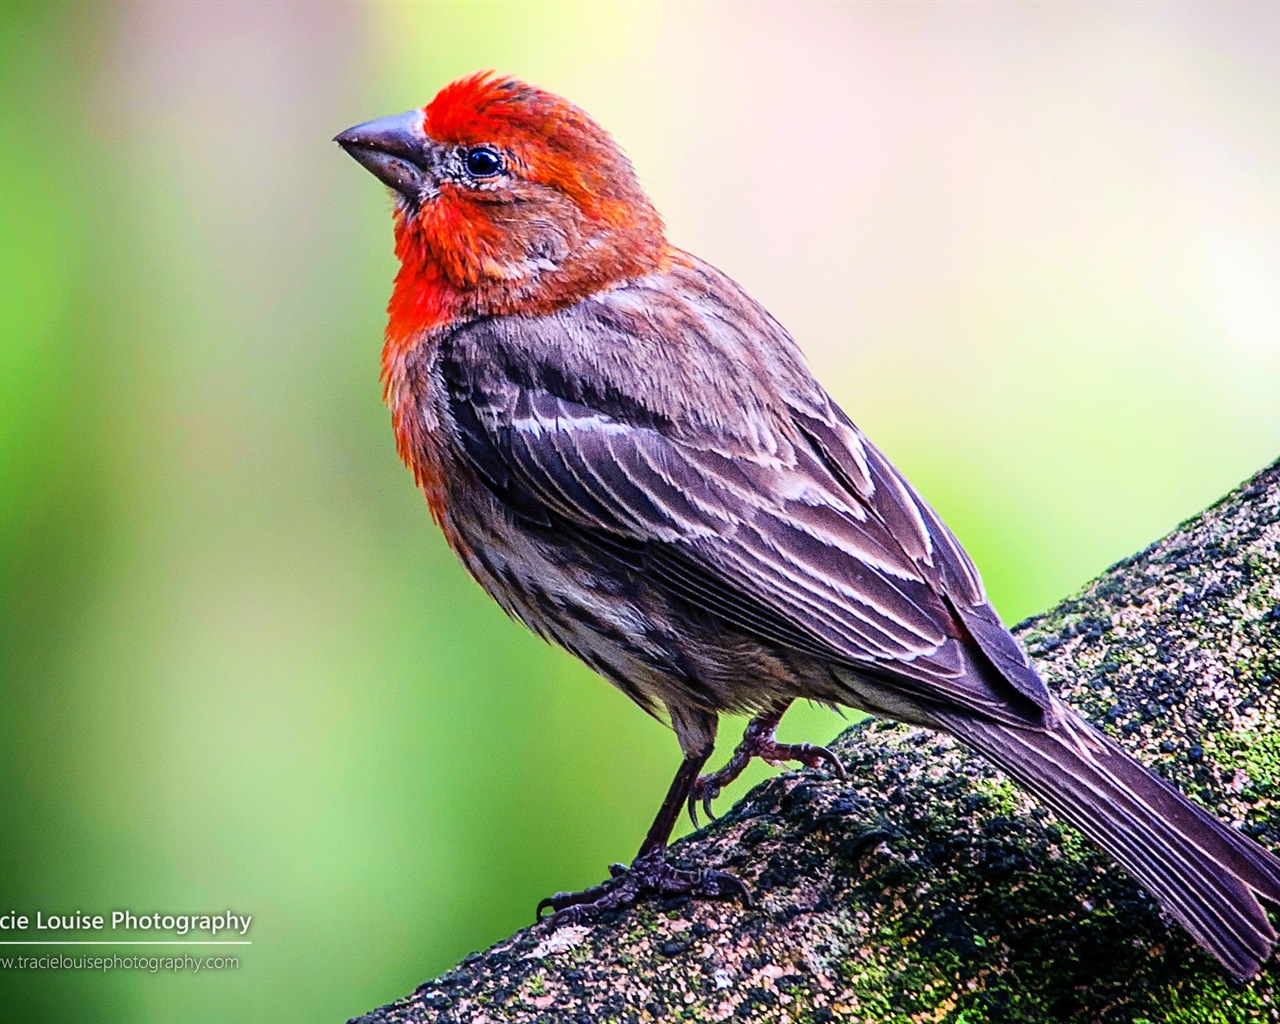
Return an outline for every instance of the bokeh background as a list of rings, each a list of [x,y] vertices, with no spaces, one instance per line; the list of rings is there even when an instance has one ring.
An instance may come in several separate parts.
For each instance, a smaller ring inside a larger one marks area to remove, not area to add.
[[[0,1003],[10,1018],[153,1022],[340,1020],[388,1000],[528,921],[541,895],[591,883],[635,849],[678,761],[674,738],[580,666],[506,620],[453,561],[395,455],[376,378],[383,310],[393,270],[387,196],[328,140],[350,124],[424,103],[451,77],[492,66],[572,96],[626,145],[678,243],[724,267],[792,329],[830,390],[948,519],[983,569],[996,604],[1011,622],[1040,609],[1198,510],[1280,453],[1280,8],[1273,5],[203,4],[5,4],[0,10],[0,910],[60,912],[237,910],[255,917],[239,970],[174,975],[0,970]],[[783,735],[826,741],[842,724],[828,712],[797,708]]]

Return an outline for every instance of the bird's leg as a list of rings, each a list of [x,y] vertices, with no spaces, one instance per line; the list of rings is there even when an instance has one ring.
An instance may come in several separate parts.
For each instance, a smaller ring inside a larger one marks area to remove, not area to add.
[[[806,743],[786,744],[776,741],[775,731],[783,715],[792,702],[788,699],[776,701],[767,711],[753,718],[748,725],[740,742],[729,761],[719,770],[697,778],[690,790],[688,798],[688,812],[695,826],[699,825],[696,809],[699,799],[708,817],[714,819],[711,807],[712,800],[719,795],[724,787],[735,781],[755,756],[775,766],[788,761],[799,761],[812,769],[824,763],[828,764],[842,780],[847,778],[845,770],[834,754],[827,748]]]
[[[685,896],[695,898],[722,899],[742,898],[749,906],[751,899],[748,889],[733,875],[713,869],[683,869],[670,865],[664,855],[672,830],[699,774],[710,755],[714,736],[714,718],[709,729],[692,738],[699,742],[694,748],[678,722],[674,722],[686,755],[633,863],[628,867],[617,864],[610,866],[611,880],[578,893],[558,893],[541,901],[536,912],[539,919],[548,908],[555,924],[574,924],[593,919],[603,913],[623,909],[647,897]]]

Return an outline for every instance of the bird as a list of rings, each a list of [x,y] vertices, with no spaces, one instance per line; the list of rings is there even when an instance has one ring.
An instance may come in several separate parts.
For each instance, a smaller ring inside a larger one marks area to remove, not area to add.
[[[776,725],[796,699],[852,709],[948,733],[982,756],[1112,857],[1235,979],[1253,977],[1270,956],[1278,938],[1262,902],[1280,904],[1280,859],[1198,806],[1074,712],[1048,688],[988,600],[979,571],[943,521],[816,380],[789,332],[725,273],[668,242],[663,222],[621,147],[591,116],[561,96],[513,77],[483,71],[447,84],[427,106],[346,129],[334,140],[390,190],[397,261],[381,360],[381,378],[399,453],[461,564],[510,616],[575,655],[675,733],[683,760],[634,860],[584,892],[550,895],[536,909],[557,924],[585,922],[658,896],[751,900],[747,886],[727,871],[674,865],[665,856],[673,828],[686,806],[694,820],[754,757],[844,771],[825,747],[778,742]],[[704,773],[722,713],[752,715],[741,742],[721,770]]]

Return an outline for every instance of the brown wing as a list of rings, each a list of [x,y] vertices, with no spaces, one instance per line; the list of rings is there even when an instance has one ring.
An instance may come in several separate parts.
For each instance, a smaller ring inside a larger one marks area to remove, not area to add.
[[[440,356],[452,422],[472,467],[514,511],[576,542],[626,557],[676,597],[767,643],[798,650],[896,681],[909,696],[928,705],[959,706],[1005,720],[1026,718],[988,672],[974,672],[973,640],[1013,690],[1046,709],[1049,695],[985,600],[978,574],[947,529],[807,375],[782,329],[756,310],[754,319],[727,320],[723,310],[747,299],[734,293],[708,304],[705,273],[697,279],[704,289],[681,302],[677,323],[694,345],[652,366],[639,357],[668,324],[658,313],[673,300],[671,287],[657,288],[645,307],[652,315],[634,317],[635,296],[608,295],[538,320],[495,320],[473,325],[448,340]],[[680,410],[699,386],[707,347],[715,365],[748,367],[745,379],[722,381],[727,388],[756,388],[741,400]],[[780,345],[784,354],[762,382],[761,349]],[[661,379],[675,357],[677,379]],[[717,275],[711,285],[733,287]]]

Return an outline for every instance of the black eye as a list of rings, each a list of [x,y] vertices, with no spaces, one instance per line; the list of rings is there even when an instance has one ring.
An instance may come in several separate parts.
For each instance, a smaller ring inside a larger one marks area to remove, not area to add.
[[[468,150],[465,157],[465,162],[468,173],[477,178],[491,177],[499,173],[502,169],[502,159],[496,151],[488,147],[481,146]]]

